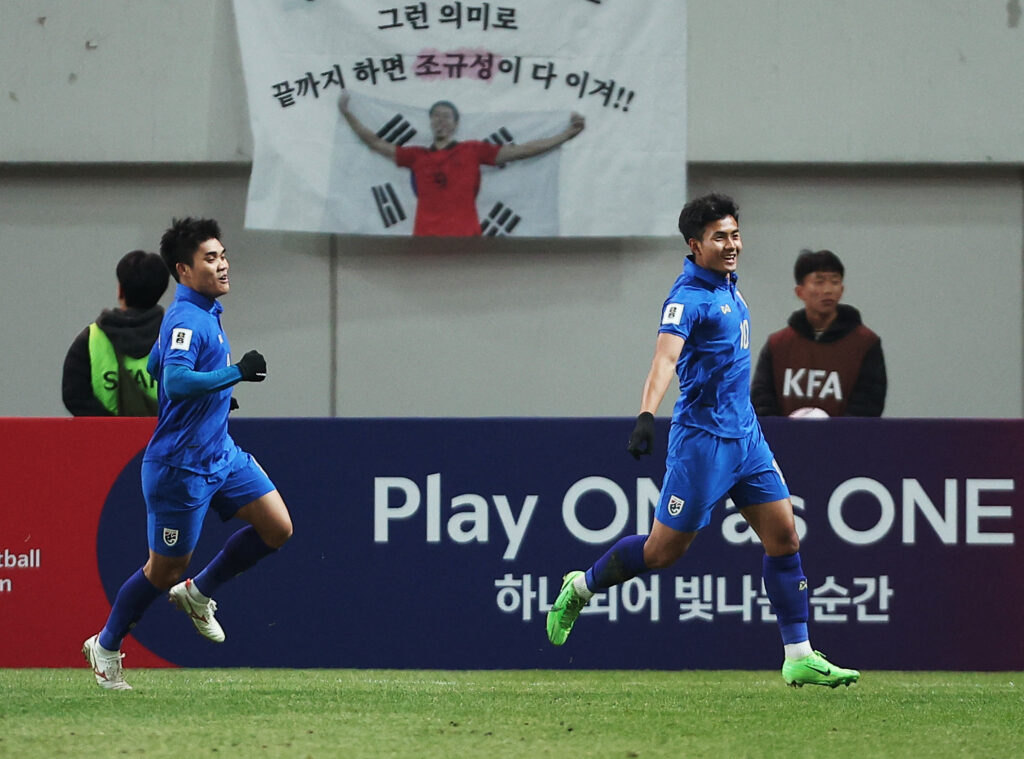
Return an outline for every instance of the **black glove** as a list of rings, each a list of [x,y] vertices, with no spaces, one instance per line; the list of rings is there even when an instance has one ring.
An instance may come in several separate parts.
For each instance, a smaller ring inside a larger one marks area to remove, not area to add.
[[[242,381],[257,382],[261,382],[266,379],[266,362],[264,357],[256,350],[249,350],[236,365],[240,370],[242,377]]]
[[[650,455],[653,449],[654,435],[654,418],[651,412],[643,412],[637,418],[636,424],[627,444],[627,451],[638,461],[641,455]]]
[[[229,412],[236,410],[240,407],[236,399],[232,396],[230,399],[229,408]]]

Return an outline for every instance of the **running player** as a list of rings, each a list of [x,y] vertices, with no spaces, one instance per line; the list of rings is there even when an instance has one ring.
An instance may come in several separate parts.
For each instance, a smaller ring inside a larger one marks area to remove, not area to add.
[[[229,266],[218,223],[214,220],[188,218],[174,221],[161,240],[160,253],[178,284],[173,302],[165,314],[158,339],[150,355],[149,373],[159,379],[158,423],[142,460],[142,486],[147,508],[149,560],[120,587],[104,629],[84,642],[82,651],[101,687],[116,690],[132,689],[122,674],[120,643],[156,598],[169,591],[169,600],[190,616],[198,632],[213,642],[223,642],[224,632],[214,615],[217,607],[211,596],[224,583],[282,546],[292,535],[291,517],[279,492],[255,459],[236,445],[227,431],[232,386],[241,381],[260,382],[267,378],[265,357],[253,349],[232,365],[229,343],[220,323],[221,305],[217,298],[229,292]],[[248,523],[231,536],[209,565],[194,577],[181,581],[198,540],[204,516],[210,507],[224,520],[236,517]]]
[[[785,653],[782,675],[788,684],[848,685],[860,679],[859,671],[836,667],[811,648],[807,631],[808,611],[807,582],[802,569],[790,495],[750,403],[750,314],[737,288],[737,263],[742,248],[736,203],[727,196],[712,194],[691,201],[682,210],[678,225],[691,252],[664,305],[653,361],[643,389],[641,409],[626,449],[636,458],[651,453],[654,436],[653,416],[677,372],[680,390],[670,429],[665,476],[651,534],[623,537],[587,570],[569,572],[547,617],[547,634],[552,644],[564,644],[581,610],[594,594],[651,570],[669,567],[684,555],[699,531],[708,525],[713,507],[728,494],[762,542],[765,552],[762,564],[764,585],[779,622]]]

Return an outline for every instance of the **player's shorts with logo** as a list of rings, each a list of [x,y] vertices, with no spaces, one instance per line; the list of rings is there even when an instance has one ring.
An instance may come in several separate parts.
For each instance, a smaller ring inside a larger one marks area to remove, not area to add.
[[[199,538],[203,521],[208,509],[212,508],[224,522],[232,518],[240,508],[275,489],[274,483],[251,455],[236,447],[235,454],[228,465],[211,474],[200,474],[186,470],[150,462],[142,462],[142,485],[147,508],[147,530],[150,550],[165,556],[183,556],[192,552]]]
[[[699,530],[708,525],[713,507],[728,495],[739,508],[783,499],[789,496],[789,490],[758,424],[746,438],[721,438],[702,429],[673,423],[670,429],[666,472],[655,517],[659,521],[676,530],[688,532]]]

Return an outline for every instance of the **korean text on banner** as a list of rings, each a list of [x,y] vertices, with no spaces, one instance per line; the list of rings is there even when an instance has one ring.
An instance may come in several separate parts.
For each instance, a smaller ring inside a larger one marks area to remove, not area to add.
[[[234,0],[254,142],[254,157],[245,220],[249,228],[374,235],[599,236],[673,236],[686,191],[685,1],[628,3],[618,0],[518,0],[400,3],[360,0]],[[497,148],[545,141],[565,131],[576,113],[586,121],[583,132],[536,155],[495,165],[484,159],[465,162],[466,150],[435,151],[429,171],[413,172],[392,158],[396,148],[429,147],[434,140],[429,109],[441,100],[454,106],[457,122],[453,138],[463,147],[489,143]],[[341,91],[349,92],[349,112],[386,146],[387,153],[371,150],[338,112]],[[426,224],[416,215],[433,201],[454,218],[474,217],[465,225]]]

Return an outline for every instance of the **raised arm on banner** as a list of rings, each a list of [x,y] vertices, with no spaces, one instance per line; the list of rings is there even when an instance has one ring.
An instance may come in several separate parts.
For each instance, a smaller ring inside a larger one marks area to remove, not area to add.
[[[502,146],[498,152],[495,161],[498,165],[539,155],[555,148],[578,135],[585,127],[585,119],[580,113],[572,112],[569,124],[565,130],[551,137],[538,139],[521,144],[510,144]]]
[[[396,149],[395,145],[384,140],[362,123],[349,109],[350,92],[343,91],[338,102],[339,111],[362,142],[375,152],[393,161],[395,159]]]

